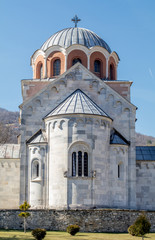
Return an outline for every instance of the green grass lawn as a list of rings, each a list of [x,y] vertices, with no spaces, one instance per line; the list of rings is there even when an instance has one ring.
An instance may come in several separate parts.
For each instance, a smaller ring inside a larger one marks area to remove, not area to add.
[[[48,231],[45,238],[43,239],[48,240],[90,240],[140,240],[142,239],[138,237],[134,237],[128,234],[124,233],[120,234],[106,233],[81,233],[81,232],[74,236],[70,236],[68,233],[64,232]],[[4,230],[0,230],[0,240],[5,240],[12,239],[12,240],[16,239],[21,240],[25,240],[34,239],[32,236],[30,231],[29,230],[26,234],[22,231]],[[150,233],[145,236],[147,240],[155,240],[155,233]]]

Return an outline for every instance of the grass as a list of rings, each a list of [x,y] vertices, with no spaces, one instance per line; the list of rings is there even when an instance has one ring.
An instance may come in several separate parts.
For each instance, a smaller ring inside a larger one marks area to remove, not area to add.
[[[81,232],[74,236],[70,236],[69,234],[65,232],[47,231],[46,237],[43,239],[48,240],[90,240],[141,240],[141,238],[139,237],[134,237],[126,233],[117,234],[111,233],[81,233]],[[10,239],[14,240],[18,239],[19,240],[25,240],[34,239],[29,230],[26,234],[22,231],[6,230],[0,230],[0,240],[6,240]],[[149,233],[151,234],[147,234],[145,237],[146,240],[155,240],[155,233]]]

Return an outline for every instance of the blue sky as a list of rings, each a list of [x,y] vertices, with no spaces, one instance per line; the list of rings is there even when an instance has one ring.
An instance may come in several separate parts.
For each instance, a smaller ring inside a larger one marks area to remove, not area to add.
[[[118,80],[129,80],[134,82],[131,88],[131,95],[132,103],[138,107],[137,116],[136,131],[148,135],[155,136],[155,43],[155,0],[149,0],[80,0],[76,1],[72,0],[61,0],[57,1],[53,0],[0,0],[0,84],[0,107],[13,111],[18,110],[18,105],[22,103],[21,92],[21,79],[32,79],[32,70],[30,64],[30,58],[34,51],[40,48],[43,43],[53,34],[61,29],[73,26],[71,19],[76,13],[82,20],[77,26],[86,28],[93,31],[106,41],[112,50],[117,52],[121,60],[118,67]]]

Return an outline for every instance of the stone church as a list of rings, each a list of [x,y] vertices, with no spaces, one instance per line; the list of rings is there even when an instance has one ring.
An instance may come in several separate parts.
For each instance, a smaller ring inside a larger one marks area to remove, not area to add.
[[[155,147],[135,147],[135,138],[136,106],[131,102],[130,93],[131,81],[117,80],[117,67],[120,59],[117,53],[111,49],[105,41],[95,33],[88,29],[77,27],[78,19],[76,15],[73,20],[75,23],[75,27],[63,29],[52,35],[31,57],[31,64],[33,71],[33,79],[21,80],[23,102],[20,106],[20,145],[7,144],[0,147],[0,209],[10,209],[17,208],[25,199],[29,202],[32,208],[43,209],[79,209],[102,208],[139,209],[155,210]]]

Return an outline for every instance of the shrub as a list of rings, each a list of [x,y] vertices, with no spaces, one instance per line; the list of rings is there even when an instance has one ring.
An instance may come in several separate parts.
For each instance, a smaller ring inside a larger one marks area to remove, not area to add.
[[[143,214],[139,216],[136,220],[133,225],[132,225],[128,228],[128,232],[133,236],[144,236],[145,234],[150,232],[151,225],[150,223],[144,214]]]
[[[67,228],[67,232],[72,235],[74,236],[78,231],[79,233],[80,227],[77,225],[69,225]]]
[[[36,240],[41,240],[45,237],[46,233],[46,230],[45,229],[37,228],[33,230],[32,233],[32,234]]]

